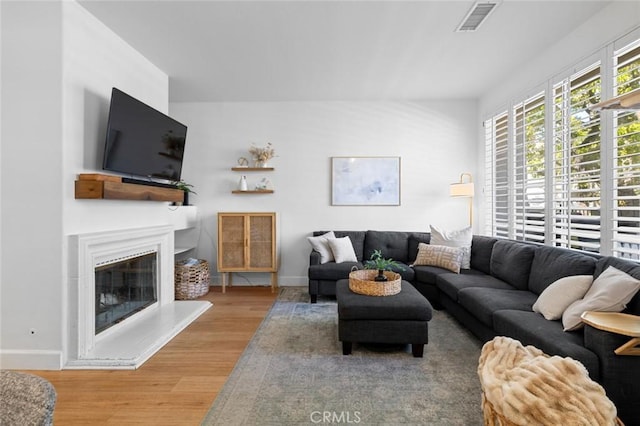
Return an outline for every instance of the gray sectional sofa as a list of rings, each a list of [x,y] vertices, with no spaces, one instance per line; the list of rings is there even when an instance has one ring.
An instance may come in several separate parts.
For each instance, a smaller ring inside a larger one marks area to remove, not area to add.
[[[312,249],[308,271],[310,300],[313,304],[319,296],[334,296],[336,280],[345,279],[354,266],[361,269],[374,250],[381,250],[384,257],[390,257],[404,265],[404,270],[397,271],[436,307],[444,308],[482,341],[487,341],[500,334],[519,340],[525,345],[534,345],[547,354],[573,358],[581,362],[589,372],[591,378],[601,384],[618,409],[619,417],[627,424],[640,424],[640,357],[617,355],[612,351],[630,339],[624,336],[599,330],[588,325],[576,331],[563,331],[562,321],[545,319],[542,315],[532,310],[532,306],[545,288],[560,278],[575,275],[592,275],[596,278],[610,265],[640,280],[640,264],[632,261],[583,253],[566,249],[522,242],[474,235],[471,248],[471,268],[462,270],[459,274],[434,266],[409,266],[416,258],[419,243],[430,243],[430,233],[386,231],[333,231],[336,237],[350,236],[358,262],[330,263],[320,264],[320,255]],[[628,304],[625,312],[640,316],[640,292]],[[314,231],[313,236],[323,235],[327,231]]]

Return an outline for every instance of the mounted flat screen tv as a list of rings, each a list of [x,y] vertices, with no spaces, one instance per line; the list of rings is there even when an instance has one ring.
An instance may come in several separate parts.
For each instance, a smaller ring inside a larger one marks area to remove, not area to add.
[[[151,182],[172,181],[180,181],[187,130],[186,126],[116,88],[113,88],[111,98],[103,162],[103,169],[109,171],[120,173]]]

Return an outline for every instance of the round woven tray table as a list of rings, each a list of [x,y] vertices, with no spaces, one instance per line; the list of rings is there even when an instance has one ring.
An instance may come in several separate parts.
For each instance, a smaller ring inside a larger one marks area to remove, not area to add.
[[[374,279],[378,274],[378,270],[359,270],[353,271],[349,274],[349,289],[355,293],[372,296],[389,296],[397,294],[401,291],[401,278],[400,274],[390,271],[384,271],[383,274],[387,277],[387,281],[374,281]]]

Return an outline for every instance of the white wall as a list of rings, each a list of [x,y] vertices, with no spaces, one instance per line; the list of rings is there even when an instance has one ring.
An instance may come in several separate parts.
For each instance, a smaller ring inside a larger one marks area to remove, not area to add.
[[[62,335],[62,261],[61,257],[62,237],[62,180],[61,108],[62,104],[61,23],[62,10],[59,4],[2,2],[2,165],[2,244],[1,309],[2,325],[0,339],[2,346],[2,368],[12,367],[12,362],[24,357],[39,362],[45,361],[59,364]]]
[[[201,216],[203,230],[197,256],[208,260],[216,270],[217,211],[275,211],[278,215],[280,262],[279,280],[281,285],[306,285],[310,247],[305,239],[315,230],[387,230],[428,231],[430,223],[451,229],[468,225],[468,204],[466,200],[449,198],[449,184],[458,180],[461,172],[475,173],[475,137],[479,124],[475,101],[439,101],[435,102],[338,102],[170,103],[171,115],[189,126],[183,172],[184,179],[193,184],[198,194],[193,197]],[[331,206],[331,178],[330,159],[334,156],[401,156],[401,205],[365,207]],[[230,171],[240,156],[250,157],[248,150],[252,143],[263,147],[268,141],[274,145],[278,157],[270,161],[276,171],[268,173],[247,173],[250,189],[263,175],[272,181],[275,191],[272,195],[232,195],[242,174]],[[244,274],[245,280],[236,278],[234,283],[268,284],[268,277],[255,274]]]
[[[72,234],[130,227],[166,224],[167,203],[136,201],[75,200],[73,183],[79,173],[90,173],[101,172],[104,142],[112,87],[117,87],[144,102],[166,113],[168,109],[168,76],[111,31],[84,9],[75,3],[64,3],[63,50],[64,77],[63,82],[64,103],[63,108],[63,182],[64,234]]]
[[[68,234],[138,227],[170,223],[169,203],[137,201],[74,200],[74,182],[78,173],[99,172],[111,89],[115,85],[162,111],[168,110],[168,77],[75,2],[2,2],[2,112],[1,201],[3,207],[1,221],[2,248],[0,362],[3,368],[38,369],[58,369],[64,364],[68,323],[72,323],[68,308],[68,288],[76,283],[67,270]]]

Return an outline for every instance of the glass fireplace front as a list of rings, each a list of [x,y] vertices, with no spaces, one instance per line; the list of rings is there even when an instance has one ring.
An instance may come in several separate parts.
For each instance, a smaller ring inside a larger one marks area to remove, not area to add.
[[[95,334],[102,332],[147,307],[157,302],[157,252],[145,254],[106,265],[95,267]]]

